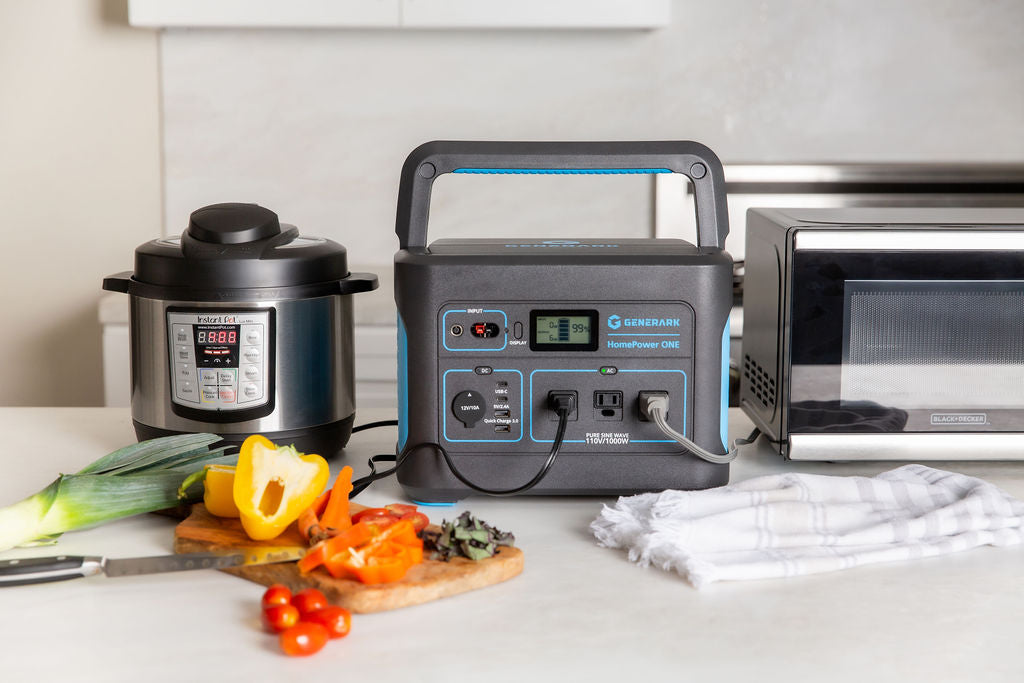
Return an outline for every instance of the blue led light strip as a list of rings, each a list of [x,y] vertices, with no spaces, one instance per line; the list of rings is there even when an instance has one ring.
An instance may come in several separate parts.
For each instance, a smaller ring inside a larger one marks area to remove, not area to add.
[[[461,168],[453,170],[453,173],[475,174],[553,174],[594,175],[617,174],[654,174],[673,173],[669,168],[626,168],[604,169],[512,169],[490,168]]]

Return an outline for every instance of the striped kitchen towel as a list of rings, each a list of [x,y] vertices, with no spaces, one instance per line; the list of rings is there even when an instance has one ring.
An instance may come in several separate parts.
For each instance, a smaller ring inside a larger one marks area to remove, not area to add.
[[[620,498],[614,506],[606,506],[590,527],[602,546],[627,549],[630,560],[644,566],[652,565],[679,572],[698,588],[710,582],[792,576],[832,571],[868,564],[936,556],[987,545],[1008,546],[1024,542],[1024,504],[997,487],[980,479],[914,464],[904,466],[873,477],[848,477],[792,473],[764,476],[720,488],[700,491],[669,491]]]

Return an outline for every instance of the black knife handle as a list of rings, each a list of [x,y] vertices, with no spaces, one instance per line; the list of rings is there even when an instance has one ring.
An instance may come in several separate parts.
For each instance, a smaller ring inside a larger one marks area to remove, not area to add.
[[[103,560],[99,557],[85,556],[62,556],[24,558],[0,561],[0,587],[41,583],[79,578],[96,574],[102,571]]]

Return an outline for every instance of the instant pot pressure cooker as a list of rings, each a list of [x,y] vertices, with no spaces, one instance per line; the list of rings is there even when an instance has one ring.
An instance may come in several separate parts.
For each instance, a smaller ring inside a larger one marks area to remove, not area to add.
[[[257,432],[280,444],[294,444],[299,450],[329,456],[341,451],[351,433],[355,410],[353,363],[353,327],[351,295],[378,287],[375,274],[349,273],[345,247],[328,239],[300,236],[295,226],[282,225],[274,212],[254,204],[215,204],[195,211],[182,236],[149,241],[135,250],[135,269],[105,278],[103,289],[129,293],[133,424],[140,440],[176,433],[213,432],[234,444]]]

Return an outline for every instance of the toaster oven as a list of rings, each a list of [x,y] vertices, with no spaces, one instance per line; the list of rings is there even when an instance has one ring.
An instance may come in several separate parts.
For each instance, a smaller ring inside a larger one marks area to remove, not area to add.
[[[751,209],[747,214],[744,332],[740,405],[785,457],[796,460],[1024,460],[1024,209],[851,208],[847,209]]]

